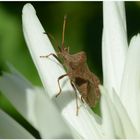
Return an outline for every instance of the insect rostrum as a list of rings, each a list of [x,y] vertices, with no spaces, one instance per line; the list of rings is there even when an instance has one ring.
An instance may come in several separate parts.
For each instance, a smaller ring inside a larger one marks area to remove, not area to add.
[[[75,54],[70,54],[69,52],[69,48],[64,46],[64,37],[66,22],[66,16],[64,16],[63,30],[62,35],[62,47],[59,47],[58,45],[59,52],[57,52],[58,57],[56,55],[51,53],[51,54],[44,56],[39,56],[42,57],[48,57],[51,55],[53,55],[56,59],[60,61],[60,58],[62,58],[63,62],[62,62],[65,67],[66,67],[67,73],[61,76],[57,79],[59,88],[59,91],[56,97],[61,93],[60,80],[66,76],[68,76],[70,79],[71,84],[75,91],[76,98],[77,116],[78,114],[78,101],[76,89],[80,92],[82,102],[86,101],[85,102],[91,107],[94,107],[99,99],[100,98],[100,94],[98,86],[100,84],[100,80],[99,79],[95,74],[91,72],[87,64],[87,59],[86,55],[84,51],[79,52]],[[52,36],[50,37],[54,39]]]

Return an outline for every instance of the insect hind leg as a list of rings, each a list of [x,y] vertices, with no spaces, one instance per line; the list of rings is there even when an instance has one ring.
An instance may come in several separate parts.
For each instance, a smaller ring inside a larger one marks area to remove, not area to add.
[[[56,95],[57,98],[61,93],[62,89],[61,91],[60,82],[59,81],[66,76],[68,76],[68,74],[63,74],[65,75],[62,75],[59,77],[57,81],[58,81],[59,91]]]
[[[84,104],[84,98],[81,94],[81,100]]]
[[[78,101],[78,97],[75,85],[74,84],[71,79],[71,84],[75,92],[76,100],[76,116],[78,116],[79,110]]]

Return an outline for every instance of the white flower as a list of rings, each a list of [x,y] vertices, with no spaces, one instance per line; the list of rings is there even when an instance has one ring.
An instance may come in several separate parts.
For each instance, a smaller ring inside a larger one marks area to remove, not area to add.
[[[12,74],[4,73],[0,80],[0,89],[13,104],[17,109],[39,132],[42,138],[83,138],[87,139],[106,138],[140,138],[140,125],[139,94],[140,90],[139,86],[140,76],[140,66],[139,62],[140,52],[140,35],[133,37],[128,48],[126,32],[126,24],[124,6],[124,2],[103,2],[103,8],[104,20],[102,48],[103,60],[103,72],[104,86],[100,86],[101,95],[101,110],[102,116],[101,118],[91,111],[89,107],[79,101],[81,105],[78,116],[76,116],[76,103],[73,89],[70,84],[68,78],[62,80],[63,93],[57,99],[55,96],[58,90],[58,85],[57,81],[58,77],[65,73],[65,72],[62,66],[55,58],[51,57],[47,59],[41,59],[40,56],[50,54],[55,52],[48,38],[44,33],[44,30],[37,17],[34,9],[31,4],[26,4],[23,9],[22,22],[23,20],[23,30],[26,42],[45,89],[35,87],[20,75],[17,71],[12,68]],[[1,111],[0,114],[0,129],[0,138],[7,138],[9,133],[9,138],[14,138],[19,137],[24,138],[32,138],[32,136],[23,128],[5,113]],[[10,132],[11,127],[4,125],[6,119],[13,128],[13,136]],[[16,134],[17,130],[20,135]]]
[[[73,88],[71,86],[67,78],[63,79],[61,86],[63,87],[63,91],[61,95],[56,99],[55,96],[59,89],[57,81],[58,77],[65,73],[65,72],[61,64],[60,64],[52,57],[49,59],[43,59],[39,56],[50,54],[55,52],[48,38],[44,33],[44,30],[38,18],[37,18],[35,10],[31,4],[26,4],[23,9],[22,22],[23,20],[23,30],[26,42],[34,62],[36,66],[40,76],[45,89],[38,89],[33,86],[28,82],[19,74],[12,69],[12,74],[4,74],[0,81],[1,89],[6,96],[14,105],[21,114],[38,130],[42,138],[85,138],[90,139],[99,138],[103,138],[105,137],[103,133],[100,124],[102,119],[94,113],[86,104],[81,103],[79,98],[79,103],[80,107],[78,116],[76,116],[76,100]]]
[[[103,135],[99,125],[98,124],[95,119],[96,117],[94,114],[87,106],[83,105],[80,107],[79,114],[80,115],[76,116],[76,104],[74,91],[70,84],[68,80],[68,78],[66,78],[61,82],[63,86],[63,91],[61,95],[57,98],[55,98],[57,91],[59,90],[57,81],[58,77],[59,77],[65,73],[64,69],[63,69],[62,65],[57,62],[55,58],[51,57],[51,59],[41,59],[40,56],[43,56],[51,53],[55,53],[55,52],[50,42],[50,41],[44,32],[45,32],[36,15],[36,13],[34,9],[31,4],[26,4],[23,9],[23,14],[22,18],[23,24],[23,30],[25,38],[26,41],[30,52],[37,69],[40,76],[46,92],[49,96],[53,103],[54,105],[55,103],[58,108],[59,112],[63,119],[67,123],[71,130],[75,131],[80,137],[81,138],[91,138],[89,139],[103,137]],[[53,119],[52,122],[53,124]]]
[[[104,20],[103,35],[102,47],[103,59],[103,71],[104,87],[100,87],[101,93],[102,93],[101,106],[102,117],[103,121],[102,125],[106,136],[107,134],[111,138],[140,138],[140,111],[139,107],[140,95],[140,88],[139,84],[140,78],[140,66],[139,62],[140,56],[140,35],[135,36],[132,38],[128,48],[127,42],[126,29],[126,24],[124,6],[124,2],[104,2],[103,7]]]
[[[17,72],[14,68],[10,67],[12,72],[12,74],[7,73],[3,73],[3,75],[0,79],[0,88],[1,90],[4,94],[12,103],[21,114],[38,130],[43,138],[71,138],[72,136],[69,129],[65,123],[62,119],[57,109],[53,104],[52,102],[45,93],[44,89],[32,86],[24,77]],[[0,117],[0,126],[1,126],[5,126],[5,128],[2,127],[0,130],[0,138],[32,138],[34,137],[29,135],[27,131],[27,133],[24,132],[26,130],[21,131],[20,133],[16,134],[18,132],[16,128],[20,125],[11,119],[7,118],[2,118]],[[3,117],[3,113],[1,110],[0,115],[1,116],[2,115]],[[6,119],[10,122],[8,126]],[[9,128],[9,125],[14,126]],[[10,133],[14,131],[15,133]],[[1,124],[2,122],[4,124],[2,125]],[[7,130],[7,131],[4,130],[8,129]],[[12,131],[9,130],[12,129]],[[2,132],[6,131],[5,132],[5,133]]]

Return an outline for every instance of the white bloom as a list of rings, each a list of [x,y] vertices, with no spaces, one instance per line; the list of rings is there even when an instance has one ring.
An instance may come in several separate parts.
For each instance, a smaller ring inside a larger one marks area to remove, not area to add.
[[[134,36],[131,40],[130,44],[128,49],[126,31],[126,26],[124,6],[124,2],[104,2],[103,6],[104,20],[103,39],[102,43],[103,63],[103,71],[104,87],[100,87],[102,95],[101,104],[101,108],[103,123],[102,125],[105,133],[107,135],[111,138],[140,138],[140,117],[139,102],[140,98],[139,96],[140,90],[139,86],[140,76],[140,67],[139,63],[140,53],[140,35]]]
[[[51,59],[41,59],[40,56],[46,55],[51,53],[55,53],[55,52],[48,38],[44,33],[45,32],[36,15],[36,13],[34,9],[31,4],[26,4],[23,9],[23,14],[22,18],[23,24],[23,30],[26,41],[30,52],[34,62],[36,66],[40,76],[46,92],[49,96],[51,99],[53,103],[57,105],[61,116],[69,125],[72,130],[77,131],[81,138],[91,138],[89,139],[103,137],[103,135],[99,125],[97,123],[94,116],[96,116],[92,112],[87,106],[83,105],[80,107],[79,114],[80,115],[76,116],[76,104],[74,91],[70,84],[67,80],[69,79],[67,78],[66,78],[61,82],[63,86],[63,91],[61,95],[56,100],[55,96],[59,89],[58,90],[58,85],[57,81],[58,77],[59,77],[65,73],[64,69],[63,69],[62,65],[57,62],[55,58],[51,57]]]
[[[105,137],[101,129],[100,122],[101,124],[101,118],[95,114],[89,107],[79,101],[80,108],[78,116],[76,116],[76,101],[74,91],[69,82],[67,77],[62,82],[63,90],[61,96],[55,99],[55,96],[59,90],[57,81],[58,77],[65,73],[65,72],[61,64],[59,63],[52,57],[49,59],[43,59],[39,56],[50,54],[55,52],[48,38],[44,33],[44,30],[38,18],[37,18],[35,10],[31,4],[26,4],[23,9],[22,22],[23,20],[23,30],[26,42],[34,62],[36,66],[44,86],[45,90],[41,91],[41,90],[35,88],[25,80],[16,72],[12,70],[14,74],[4,74],[0,81],[1,87],[0,87],[3,92],[7,97],[14,105],[21,114],[39,131],[42,138],[86,138],[90,139],[99,138],[103,138]],[[11,92],[14,94],[11,97]],[[9,84],[12,83],[12,85]]]
[[[103,2],[104,25],[103,30],[103,39],[102,44],[103,62],[104,86],[100,86],[101,95],[101,106],[102,118],[101,118],[95,114],[84,103],[80,108],[78,117],[76,114],[76,103],[73,89],[70,84],[67,77],[62,82],[63,92],[58,98],[54,98],[58,90],[58,85],[57,81],[58,77],[65,73],[65,72],[62,66],[55,58],[51,57],[47,59],[41,59],[40,56],[50,54],[55,52],[48,38],[44,33],[44,29],[42,27],[34,9],[31,4],[26,4],[23,9],[22,22],[23,20],[23,30],[26,42],[45,89],[41,89],[33,86],[12,68],[12,74],[4,73],[0,80],[0,88],[5,95],[13,104],[17,109],[39,132],[42,138],[84,138],[88,139],[103,138],[140,138],[140,121],[139,98],[140,87],[139,89],[140,73],[140,66],[139,62],[140,52],[140,35],[133,37],[128,48],[126,32],[126,24],[124,6],[124,2]],[[15,125],[12,125],[18,129],[19,125],[4,113],[1,110],[0,116],[4,116],[0,122],[0,127],[2,123],[5,124],[4,121],[5,116],[9,123]],[[20,126],[21,137],[29,138],[33,137]],[[0,129],[0,136],[6,138],[6,133],[2,133]],[[18,135],[9,135],[10,138],[16,137]],[[7,134],[11,134],[8,131],[12,128],[8,128]],[[13,128],[13,134],[17,130]],[[7,125],[3,130],[7,129]]]
[[[52,102],[45,93],[44,89],[38,88],[39,87],[34,87],[22,76],[14,69],[10,67],[12,72],[12,74],[6,73],[4,73],[2,77],[0,79],[0,88],[1,90],[4,94],[12,103],[21,114],[38,130],[40,131],[42,137],[47,138],[60,138],[64,137],[71,138],[72,136],[67,126],[62,119],[57,109],[52,103]],[[13,138],[18,138],[14,133],[13,134]],[[5,137],[8,138],[8,131]],[[3,137],[1,130],[0,132],[0,136],[2,135]],[[25,137],[20,137],[23,138]],[[31,137],[26,137],[29,138]]]

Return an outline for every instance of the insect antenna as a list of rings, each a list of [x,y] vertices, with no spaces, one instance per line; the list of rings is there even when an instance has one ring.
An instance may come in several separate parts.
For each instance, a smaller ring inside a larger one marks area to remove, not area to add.
[[[63,27],[62,36],[62,49],[64,49],[64,41],[65,33],[65,29],[67,16],[66,14],[64,17]]]
[[[56,45],[58,49],[61,53],[61,49],[59,45],[58,46],[58,41],[56,40],[52,34],[44,32],[44,34],[47,34],[55,43],[55,47]]]

